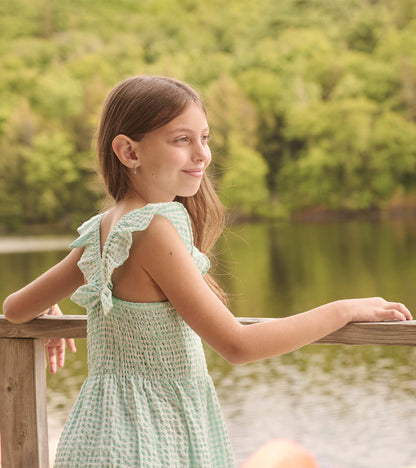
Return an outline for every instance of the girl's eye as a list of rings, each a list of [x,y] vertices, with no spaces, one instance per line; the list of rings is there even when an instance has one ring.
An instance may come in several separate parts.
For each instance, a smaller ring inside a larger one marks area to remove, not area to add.
[[[183,137],[179,137],[174,140],[177,143],[188,143],[190,140],[191,139],[187,136],[181,136]],[[210,140],[210,135],[203,135],[205,136],[201,136],[201,141],[203,144],[207,144]]]

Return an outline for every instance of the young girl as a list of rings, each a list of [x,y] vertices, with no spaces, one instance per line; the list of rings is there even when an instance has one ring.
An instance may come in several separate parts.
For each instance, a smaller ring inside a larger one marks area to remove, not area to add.
[[[103,177],[114,204],[109,210],[90,219],[79,228],[79,236],[71,246],[73,250],[65,259],[26,287],[8,297],[3,306],[6,317],[12,322],[25,322],[45,313],[61,314],[59,307],[53,305],[70,295],[75,302],[87,309],[89,375],[63,430],[56,457],[55,467],[112,467],[227,468],[233,466],[233,456],[211,379],[207,372],[201,338],[231,363],[245,363],[289,352],[314,341],[353,321],[407,320],[412,317],[404,305],[377,298],[336,301],[298,315],[248,326],[241,325],[226,307],[221,290],[208,274],[209,262],[206,254],[221,233],[224,212],[205,171],[211,160],[208,126],[205,107],[197,93],[186,84],[169,78],[136,76],[123,81],[112,90],[105,103],[98,134],[98,156]],[[64,340],[56,340],[48,343],[51,371],[55,370],[58,351],[58,365],[63,366]]]

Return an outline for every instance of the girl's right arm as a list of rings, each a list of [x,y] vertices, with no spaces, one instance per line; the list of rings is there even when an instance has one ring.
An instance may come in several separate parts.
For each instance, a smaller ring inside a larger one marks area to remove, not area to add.
[[[47,313],[48,309],[70,295],[80,286],[84,283],[84,277],[77,264],[82,254],[83,249],[75,249],[59,263],[32,282],[23,288],[7,297],[3,304],[3,312],[7,320],[14,323],[21,323],[29,321],[38,316]]]
[[[311,343],[342,327],[350,321],[410,320],[412,316],[404,305],[396,302],[388,302],[381,298],[357,299],[336,301],[297,315],[271,321],[250,325],[241,325],[211,290],[202,277],[186,247],[173,225],[166,218],[156,216],[142,236],[140,247],[145,254],[142,261],[142,267],[161,289],[180,315],[199,336],[227,360],[233,363],[244,363],[286,353]]]

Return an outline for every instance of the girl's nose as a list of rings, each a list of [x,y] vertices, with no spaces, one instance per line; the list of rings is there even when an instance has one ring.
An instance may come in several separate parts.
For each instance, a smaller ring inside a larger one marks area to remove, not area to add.
[[[203,143],[199,140],[195,145],[193,149],[192,159],[196,161],[201,161],[205,162],[206,160],[210,160],[211,156],[211,152],[209,147],[207,143]]]

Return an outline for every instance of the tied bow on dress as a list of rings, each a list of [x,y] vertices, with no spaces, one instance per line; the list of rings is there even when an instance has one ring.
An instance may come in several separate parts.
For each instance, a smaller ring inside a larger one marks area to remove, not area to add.
[[[96,284],[86,284],[82,286],[73,294],[71,299],[79,305],[83,307],[95,307],[100,301],[102,308],[103,312],[105,315],[113,308],[112,293],[112,284],[108,282],[105,286],[101,287]]]

